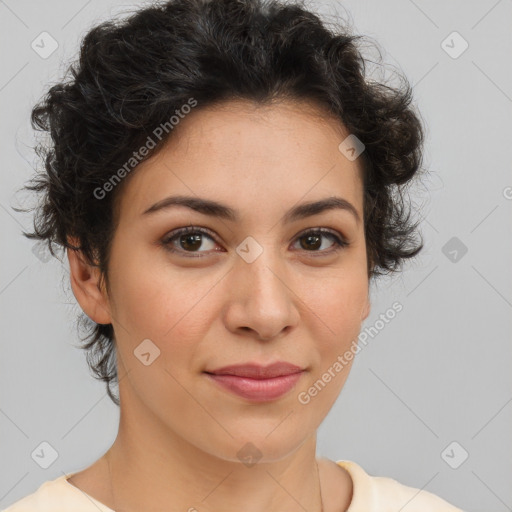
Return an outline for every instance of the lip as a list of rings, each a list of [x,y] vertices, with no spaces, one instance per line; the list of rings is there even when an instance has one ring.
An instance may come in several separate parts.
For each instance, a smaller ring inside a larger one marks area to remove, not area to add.
[[[253,379],[268,379],[293,374],[302,371],[300,367],[284,361],[279,361],[269,365],[263,365],[256,363],[247,363],[236,365],[231,365],[212,370],[206,371],[206,373],[218,375],[229,375],[241,377],[247,377]]]
[[[233,365],[205,372],[209,378],[225,389],[245,399],[256,402],[264,402],[274,400],[284,395],[293,389],[305,371],[299,367],[288,362],[278,362],[271,365],[265,366],[253,363],[238,365]]]

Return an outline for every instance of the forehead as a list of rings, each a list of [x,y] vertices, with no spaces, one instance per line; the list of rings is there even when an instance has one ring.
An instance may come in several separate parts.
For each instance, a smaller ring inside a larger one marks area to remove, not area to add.
[[[303,197],[309,200],[334,194],[346,197],[360,209],[362,205],[362,184],[359,160],[349,161],[337,147],[350,134],[340,121],[312,103],[283,101],[263,106],[246,101],[231,101],[215,106],[194,110],[182,118],[161,150],[136,168],[122,195],[120,207],[123,216],[140,214],[144,209],[167,195],[178,193],[213,198],[240,208],[254,206],[258,197],[268,204],[273,201],[282,204],[297,202]]]
[[[268,104],[259,104],[246,100],[233,100],[193,111],[182,120],[174,137],[170,138],[167,145],[168,149],[185,153],[190,149],[188,144],[201,143],[203,151],[215,151],[222,148],[223,154],[239,155],[245,158],[252,155],[256,156],[260,159],[271,156],[278,156],[286,152],[299,154],[308,152],[314,146],[318,149],[326,150],[333,140],[343,140],[349,133],[345,126],[320,106],[305,100],[284,100],[280,99]]]

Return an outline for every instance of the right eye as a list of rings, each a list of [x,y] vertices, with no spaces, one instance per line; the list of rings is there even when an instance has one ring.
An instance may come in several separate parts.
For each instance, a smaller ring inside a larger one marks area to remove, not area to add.
[[[189,226],[184,228],[180,228],[171,232],[164,237],[161,242],[165,249],[173,253],[177,253],[186,257],[203,257],[203,254],[194,255],[190,253],[196,252],[200,253],[209,251],[200,251],[199,249],[204,245],[205,237],[211,241],[210,246],[217,244],[208,229],[194,226]],[[213,249],[214,252],[219,252],[219,249]]]

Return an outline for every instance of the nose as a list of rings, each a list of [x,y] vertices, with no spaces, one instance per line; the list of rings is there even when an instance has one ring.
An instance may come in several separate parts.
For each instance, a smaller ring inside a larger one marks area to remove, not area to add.
[[[227,328],[233,333],[250,332],[256,338],[262,340],[271,340],[283,333],[291,330],[299,323],[300,315],[297,306],[299,300],[298,295],[284,266],[278,262],[278,257],[273,256],[270,249],[266,249],[254,262],[248,263],[242,259],[235,263],[235,267],[230,273],[229,292],[229,298],[224,311],[224,321]]]

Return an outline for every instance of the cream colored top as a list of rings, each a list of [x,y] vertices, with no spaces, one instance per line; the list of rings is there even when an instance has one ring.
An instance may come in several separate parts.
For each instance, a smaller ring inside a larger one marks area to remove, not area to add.
[[[335,462],[347,470],[353,481],[353,497],[347,512],[413,512],[464,512],[437,496],[426,491],[406,486],[388,477],[372,476],[366,473],[356,462],[340,460]],[[75,473],[71,473],[43,483],[36,491],[22,498],[1,512],[115,512],[97,500],[93,498],[67,481]]]

